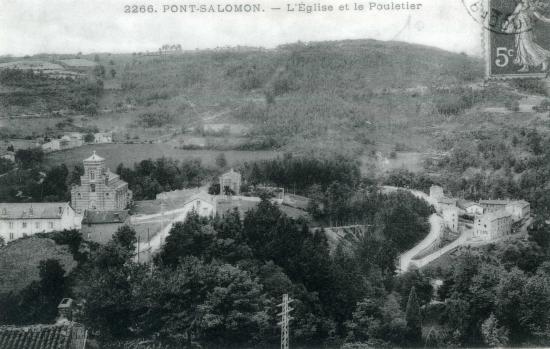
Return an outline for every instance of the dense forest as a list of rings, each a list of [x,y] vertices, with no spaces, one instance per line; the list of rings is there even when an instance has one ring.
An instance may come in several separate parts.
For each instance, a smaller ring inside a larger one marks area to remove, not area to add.
[[[396,311],[380,318],[380,329],[372,339],[402,345],[420,343],[420,306],[428,301],[432,290],[427,279],[416,273],[404,278],[393,279],[393,259],[385,253],[372,253],[396,242],[393,246],[398,253],[409,246],[400,243],[398,228],[388,226],[384,230],[367,234],[356,246],[340,245],[331,256],[327,239],[322,231],[311,232],[305,221],[289,218],[275,205],[265,200],[241,220],[237,211],[229,211],[223,215],[208,219],[192,213],[184,221],[174,225],[160,253],[155,257],[153,269],[134,262],[135,231],[127,227],[121,228],[109,244],[101,246],[84,242],[78,232],[71,231],[42,235],[55,239],[58,243],[68,245],[79,265],[67,278],[53,260],[40,265],[40,280],[30,285],[19,294],[3,295],[0,301],[6,310],[0,320],[4,323],[32,323],[38,320],[54,321],[54,295],[72,296],[82,301],[78,318],[97,333],[99,339],[106,342],[123,341],[132,338],[153,338],[174,348],[196,342],[208,347],[270,346],[278,342],[279,334],[276,323],[276,305],[283,293],[291,293],[296,300],[294,304],[293,342],[311,345],[362,338],[352,331],[362,319],[355,319],[356,304],[368,296],[376,297],[383,312]],[[387,204],[399,200],[412,211],[417,202],[412,197],[402,194],[392,194],[379,199]],[[426,220],[430,211],[426,210],[415,219]],[[422,234],[415,237],[413,243],[428,233],[425,225]],[[45,287],[55,281],[55,287]]]
[[[108,245],[100,246],[84,241],[77,231],[68,231],[41,235],[68,247],[80,264],[67,277],[56,261],[46,261],[40,264],[40,279],[17,294],[5,294],[0,297],[2,308],[1,322],[22,324],[54,321],[57,298],[69,296],[79,300],[78,318],[95,333],[95,339],[108,348],[121,348],[137,339],[169,348],[194,347],[276,347],[279,339],[276,305],[284,292],[295,298],[291,333],[293,345],[363,348],[399,346],[471,346],[544,345],[549,339],[550,316],[546,313],[550,298],[550,226],[538,219],[524,239],[505,240],[482,248],[461,250],[455,262],[447,268],[430,268],[422,272],[415,270],[399,275],[394,275],[393,258],[387,256],[388,246],[399,231],[399,226],[385,226],[383,230],[374,228],[352,245],[343,242],[331,253],[324,232],[310,230],[305,222],[286,217],[276,206],[265,199],[256,209],[248,212],[242,221],[236,211],[209,219],[192,214],[172,228],[164,246],[154,260],[152,267],[134,262],[136,235],[132,228],[122,227]],[[397,200],[411,211],[418,203],[403,192],[382,196],[377,215],[381,214]],[[441,278],[443,283],[434,294],[431,277]],[[427,211],[416,218],[426,219]],[[397,253],[407,247],[401,244]]]

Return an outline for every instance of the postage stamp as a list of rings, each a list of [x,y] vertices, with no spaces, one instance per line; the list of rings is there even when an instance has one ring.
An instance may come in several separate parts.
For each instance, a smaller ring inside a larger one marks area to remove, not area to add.
[[[488,79],[511,78],[542,78],[547,77],[550,59],[550,2],[540,0],[485,0],[485,11],[480,11],[480,15],[483,22],[486,66],[486,75]]]

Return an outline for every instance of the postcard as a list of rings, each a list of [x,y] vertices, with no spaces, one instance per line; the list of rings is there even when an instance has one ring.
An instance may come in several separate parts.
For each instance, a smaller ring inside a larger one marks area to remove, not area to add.
[[[550,5],[548,0],[63,0],[0,0],[0,348],[157,349],[198,348],[332,348],[336,349],[490,347],[550,347],[550,321]]]

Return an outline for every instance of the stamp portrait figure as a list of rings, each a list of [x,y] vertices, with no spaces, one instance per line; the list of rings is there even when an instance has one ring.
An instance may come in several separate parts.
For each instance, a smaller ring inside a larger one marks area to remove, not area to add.
[[[531,0],[519,0],[513,12],[504,23],[503,30],[506,33],[514,33],[515,37],[515,47],[516,51],[513,63],[520,66],[519,73],[528,72],[532,69],[540,68],[540,71],[546,72],[548,69],[548,62],[550,58],[550,51],[542,47],[536,42],[537,38],[533,30],[534,25],[538,20],[546,23],[550,23],[550,18],[543,16],[540,12],[540,5]]]

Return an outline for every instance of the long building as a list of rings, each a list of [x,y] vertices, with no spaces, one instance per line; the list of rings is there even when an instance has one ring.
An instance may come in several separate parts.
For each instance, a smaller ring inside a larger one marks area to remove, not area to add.
[[[67,202],[59,202],[55,203],[0,203],[0,236],[7,242],[26,236],[33,235],[40,232],[47,232],[64,230],[69,229],[80,229],[81,216],[80,218]]]
[[[475,217],[473,237],[480,238],[484,240],[491,240],[510,234],[512,230],[512,215],[505,210],[501,210],[490,212]]]

